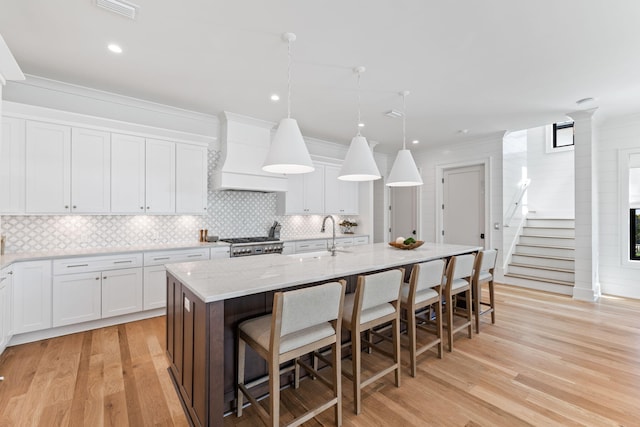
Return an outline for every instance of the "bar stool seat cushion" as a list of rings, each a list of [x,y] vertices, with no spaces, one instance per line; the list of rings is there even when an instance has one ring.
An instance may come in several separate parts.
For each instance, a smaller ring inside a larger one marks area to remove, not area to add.
[[[436,291],[431,288],[427,288],[429,289],[424,289],[420,291],[416,292],[415,299],[415,303],[418,304],[424,301],[426,301],[436,297],[440,294]],[[410,283],[403,283],[401,290],[401,304],[407,304],[410,288]]]
[[[478,279],[478,282],[483,282],[493,280],[493,277],[491,273],[487,271],[480,271]]]
[[[363,324],[396,312],[396,310],[391,303],[385,303],[363,310],[360,317],[360,323]],[[343,319],[342,320],[343,324],[350,330],[353,312],[353,307],[356,293],[346,294],[344,301]]]
[[[324,322],[326,323],[299,330],[283,336],[280,343],[280,354],[283,354],[293,349],[299,348],[335,334],[335,330],[329,322]],[[269,350],[272,317],[271,314],[248,320],[240,324],[239,328],[256,341],[264,350]]]
[[[454,291],[456,290],[470,285],[469,281],[463,278],[456,278],[458,279],[453,279],[451,285],[451,290]]]

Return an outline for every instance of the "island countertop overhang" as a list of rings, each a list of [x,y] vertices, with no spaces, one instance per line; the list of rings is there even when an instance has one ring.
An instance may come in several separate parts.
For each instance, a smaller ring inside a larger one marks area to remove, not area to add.
[[[395,249],[384,242],[349,249],[334,256],[327,255],[320,257],[305,257],[305,254],[283,255],[275,254],[183,263],[167,265],[167,272],[171,274],[205,303],[219,301],[306,284],[325,281],[368,272],[407,265],[482,250],[479,246],[426,243],[417,249],[409,250]]]

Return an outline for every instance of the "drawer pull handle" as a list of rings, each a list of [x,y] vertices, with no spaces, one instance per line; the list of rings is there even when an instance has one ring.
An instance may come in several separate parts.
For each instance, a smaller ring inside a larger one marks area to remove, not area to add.
[[[74,265],[70,265],[66,266],[69,268],[80,267],[88,267],[88,264],[76,264]]]
[[[201,257],[204,255],[200,254],[194,254],[186,256],[189,258],[197,257]]]
[[[100,280],[100,277],[96,277],[95,280]]]
[[[167,260],[171,258],[169,257],[158,257],[153,259],[156,261],[159,260]]]
[[[0,277],[0,283],[6,280],[8,278],[4,277]]]
[[[134,261],[130,260],[125,260],[121,261],[114,261],[114,265],[115,264],[132,263]]]

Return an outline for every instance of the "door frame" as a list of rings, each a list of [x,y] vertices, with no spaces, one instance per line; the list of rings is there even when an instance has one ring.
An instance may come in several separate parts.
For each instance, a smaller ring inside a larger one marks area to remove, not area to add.
[[[460,162],[443,164],[436,165],[436,203],[434,207],[435,211],[435,234],[437,243],[443,243],[442,229],[444,221],[444,215],[442,207],[443,203],[443,187],[442,183],[445,170],[480,165],[484,166],[484,185],[485,195],[484,199],[485,235],[485,248],[493,248],[491,221],[491,191],[492,187],[491,182],[491,173],[492,157],[488,157],[483,159],[479,159]]]

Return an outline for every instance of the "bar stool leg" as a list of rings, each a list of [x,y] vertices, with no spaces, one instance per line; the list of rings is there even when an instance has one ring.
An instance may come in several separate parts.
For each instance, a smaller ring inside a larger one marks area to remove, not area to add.
[[[495,324],[495,310],[494,289],[494,283],[493,279],[491,280],[490,280],[488,284],[489,288],[490,301],[491,309],[491,318],[492,324]]]
[[[472,295],[471,286],[469,286],[469,289],[465,292],[466,300],[466,307],[467,317],[469,324],[467,330],[468,328],[468,337],[472,339],[473,329],[473,325],[472,302]]]
[[[278,361],[274,358],[270,361],[269,372],[269,380],[270,402],[271,408],[270,412],[271,418],[271,426],[279,426],[280,393],[280,369]]]
[[[395,374],[395,383],[396,387],[400,387],[401,379],[401,368],[399,360],[400,356],[400,328],[399,315],[392,322],[393,334],[393,338],[392,336],[394,350],[393,353],[393,360],[396,365]],[[415,334],[415,327],[414,332]]]
[[[352,357],[354,398],[354,408],[357,415],[361,413],[361,388],[360,384],[361,382],[361,340],[360,331],[357,327],[352,333]]]
[[[243,339],[238,339],[238,365],[237,384],[244,384],[245,372],[245,366],[246,344]],[[237,405],[236,412],[238,417],[242,417],[244,394],[238,389],[236,390],[237,396]]]
[[[407,310],[407,323],[409,343],[410,363],[410,368],[411,376],[415,378],[417,369],[416,368],[417,363],[416,350],[416,325],[415,310],[412,314],[410,309]]]
[[[473,283],[473,303],[475,315],[475,328],[477,335],[480,331],[480,315],[481,311],[480,310],[481,306],[480,302],[481,290],[482,284],[475,281]]]
[[[341,343],[337,342],[332,346],[333,362],[333,372],[334,376],[333,381],[333,385],[334,397],[338,398],[342,395],[341,378],[342,374],[341,363]],[[336,404],[334,409],[336,422],[338,427],[342,426],[342,404]]]

